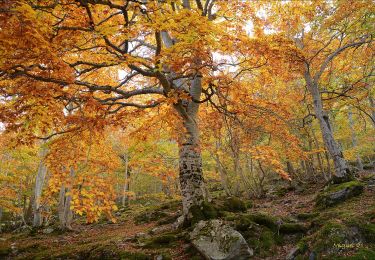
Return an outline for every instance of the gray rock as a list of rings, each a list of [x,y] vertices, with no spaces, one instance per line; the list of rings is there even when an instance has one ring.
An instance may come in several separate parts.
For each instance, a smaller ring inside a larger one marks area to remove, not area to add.
[[[210,220],[208,221],[200,221],[195,227],[190,236],[193,245],[206,259],[215,260],[240,260],[249,259],[253,254],[253,250],[248,245],[246,241],[240,233],[219,220]]]
[[[362,193],[364,188],[362,183],[361,183],[357,181],[351,181],[353,182],[349,182],[338,185],[334,185],[333,188],[329,188],[325,191],[322,193],[318,195],[316,203],[318,207],[319,206],[324,208],[333,206],[342,202],[343,202],[348,199],[359,195]]]

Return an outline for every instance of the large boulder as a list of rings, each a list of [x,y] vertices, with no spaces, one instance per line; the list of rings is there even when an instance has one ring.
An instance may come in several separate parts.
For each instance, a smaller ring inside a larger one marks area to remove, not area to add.
[[[361,182],[357,181],[352,181],[350,182],[343,183],[341,184],[333,185],[327,188],[323,193],[319,194],[317,198],[316,205],[321,208],[325,208],[330,207],[345,201],[350,198],[360,195],[363,192],[364,186]]]
[[[253,255],[253,251],[248,245],[246,241],[240,233],[229,226],[225,224],[220,220],[211,220],[207,221],[200,221],[195,227],[190,236],[192,243],[197,250],[207,259],[216,260],[235,260],[248,259]]]

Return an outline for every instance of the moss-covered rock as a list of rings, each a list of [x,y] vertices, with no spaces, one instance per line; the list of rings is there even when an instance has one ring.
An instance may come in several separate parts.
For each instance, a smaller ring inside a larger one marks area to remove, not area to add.
[[[254,249],[254,253],[256,256],[265,257],[269,256],[274,255],[274,249],[276,245],[280,243],[280,238],[277,233],[264,226],[258,225],[256,224],[251,226],[246,230],[241,232],[245,238],[250,247]]]
[[[349,181],[351,182],[340,183],[342,184],[337,184],[329,186],[326,190],[318,195],[316,201],[316,206],[319,208],[325,208],[333,206],[343,202],[348,199],[359,195],[363,192],[364,187],[363,183],[362,183],[358,181]]]
[[[276,231],[278,227],[276,218],[273,217],[266,214],[260,213],[253,213],[255,214],[250,214],[246,215],[250,220],[260,225],[261,225],[265,226],[274,231]]]
[[[358,225],[360,231],[364,237],[366,241],[366,242],[371,243],[375,243],[375,224],[371,223],[366,223]]]
[[[315,218],[320,215],[319,214],[318,212],[312,212],[310,213],[299,213],[297,216],[298,219],[303,220],[310,220]]]
[[[250,217],[245,215],[246,216],[240,216],[236,218],[234,222],[235,224],[235,229],[239,231],[245,231],[249,229],[254,225],[257,225]]]
[[[242,212],[246,211],[247,207],[247,203],[239,198],[235,197],[229,197],[224,201],[223,210],[225,210],[231,212]]]
[[[211,203],[207,202],[203,202],[200,206],[196,205],[192,206],[190,209],[191,217],[189,221],[187,221],[186,225],[194,225],[200,221],[203,220],[205,220],[217,218],[218,214],[218,212],[215,207]]]
[[[156,236],[150,239],[145,241],[145,243],[144,247],[147,248],[158,248],[169,247],[173,245],[175,241],[179,240],[178,239],[175,233],[168,233],[158,236]]]
[[[348,226],[344,224],[337,221],[329,221],[323,225],[320,230],[313,235],[311,240],[312,250],[319,255],[328,255],[335,256],[340,254],[348,245],[353,246],[363,244],[363,237],[360,232],[358,228],[354,226]]]
[[[246,241],[243,236],[239,232],[235,230],[230,226],[224,223],[220,220],[210,220],[208,221],[200,221],[194,228],[190,235],[191,241],[195,248],[200,252],[208,259],[248,259],[253,255],[253,251],[248,245]]]
[[[158,210],[148,210],[134,217],[135,223],[137,224],[148,223],[154,221],[160,220],[160,219],[168,216],[168,214],[162,211]]]
[[[299,223],[282,223],[279,228],[279,232],[283,234],[303,233],[308,229],[303,225]]]

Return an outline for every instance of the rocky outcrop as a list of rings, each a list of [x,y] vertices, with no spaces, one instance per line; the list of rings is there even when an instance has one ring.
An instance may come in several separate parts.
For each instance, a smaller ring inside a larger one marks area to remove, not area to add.
[[[353,181],[344,183],[341,184],[329,186],[327,190],[317,196],[316,205],[321,208],[325,208],[333,206],[342,202],[343,202],[348,199],[359,195],[363,192],[364,186],[361,182],[355,181]]]
[[[225,224],[220,220],[212,220],[208,221],[202,221],[198,222],[190,236],[191,241],[194,246],[206,259],[217,260],[235,260],[248,259],[253,255],[253,251],[248,245],[246,241],[240,233],[229,226]]]

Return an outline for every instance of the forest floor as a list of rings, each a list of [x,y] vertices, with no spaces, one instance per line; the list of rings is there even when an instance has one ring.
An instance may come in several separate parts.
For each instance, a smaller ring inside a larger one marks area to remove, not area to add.
[[[251,234],[246,228],[242,228],[245,237],[255,252],[254,259],[285,259],[291,250],[302,242],[305,249],[301,251],[299,259],[308,259],[317,247],[317,253],[321,252],[319,259],[371,259],[375,259],[374,235],[375,229],[375,185],[365,180],[373,179],[374,171],[362,174],[361,179],[365,185],[363,193],[338,205],[324,209],[315,207],[315,200],[318,193],[323,191],[323,183],[307,184],[302,184],[297,188],[289,190],[286,186],[279,189],[264,198],[246,201],[248,208],[241,211],[224,209],[219,217],[236,227],[243,227],[242,219],[248,216],[256,214],[276,223],[287,223],[291,229],[272,229],[272,225],[267,225],[267,221],[259,221],[262,228]],[[86,224],[77,219],[73,226],[74,231],[60,233],[55,227],[46,227],[32,232],[26,229],[5,233],[0,233],[0,259],[159,259],[203,259],[195,249],[189,243],[188,230],[172,230],[171,225],[181,212],[180,203],[174,200],[142,204],[137,202],[126,208],[120,208],[117,214],[117,223],[111,223],[104,220],[94,224]],[[362,231],[360,224],[366,226],[365,238],[352,246],[334,251],[338,258],[332,258],[331,242],[344,243],[352,243],[345,238],[341,241],[331,235],[336,232],[325,232],[333,225],[336,231],[349,223],[353,226],[353,220]],[[220,201],[226,200],[221,192],[213,192],[213,203],[220,208]],[[327,242],[323,240],[333,240]]]

